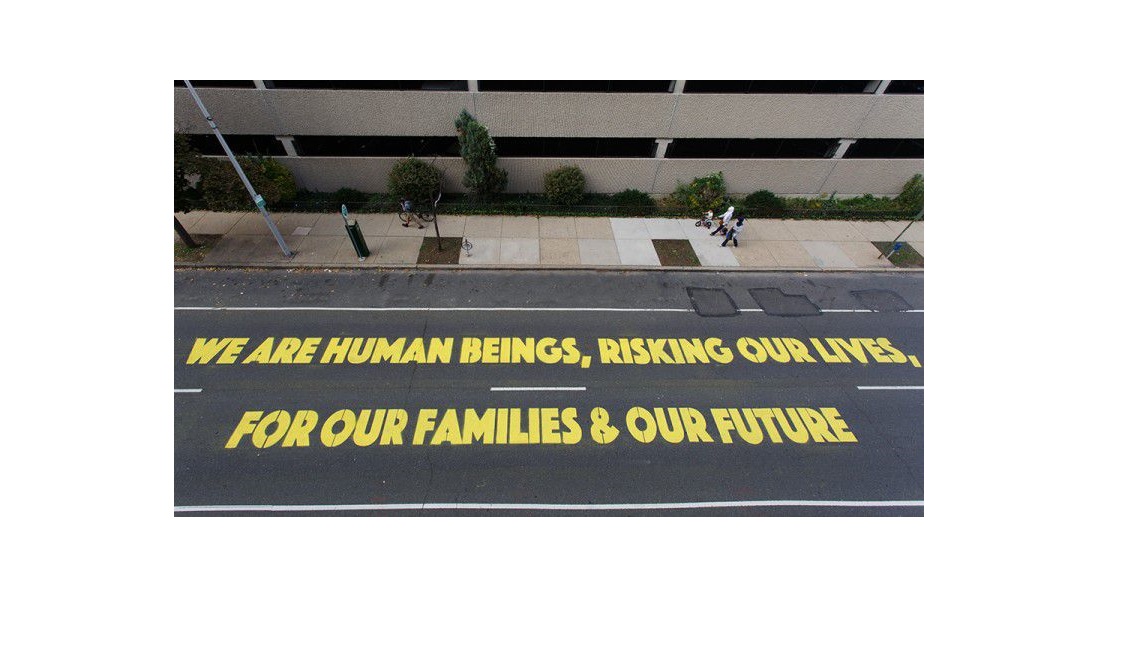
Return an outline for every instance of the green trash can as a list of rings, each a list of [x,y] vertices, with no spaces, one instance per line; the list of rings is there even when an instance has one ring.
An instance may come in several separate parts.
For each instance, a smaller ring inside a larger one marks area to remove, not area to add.
[[[355,221],[346,225],[347,233],[358,257],[360,261],[369,256],[369,251],[358,223]]]

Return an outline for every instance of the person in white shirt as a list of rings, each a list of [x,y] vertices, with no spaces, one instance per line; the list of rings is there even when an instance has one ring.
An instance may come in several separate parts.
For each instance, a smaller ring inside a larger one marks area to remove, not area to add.
[[[733,215],[734,211],[734,207],[732,205],[723,215],[720,222],[719,226],[716,230],[711,233],[712,236],[720,232],[724,232],[728,225]]]

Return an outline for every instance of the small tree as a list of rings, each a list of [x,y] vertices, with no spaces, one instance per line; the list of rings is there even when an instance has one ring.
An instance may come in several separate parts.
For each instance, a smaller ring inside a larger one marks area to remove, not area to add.
[[[455,120],[455,124],[461,155],[468,167],[462,182],[475,199],[495,194],[504,190],[507,182],[507,173],[496,166],[497,160],[494,141],[490,136],[487,128],[474,119],[466,110],[461,110],[459,117]]]
[[[676,191],[671,194],[667,201],[671,204],[693,213],[699,213],[719,209],[726,201],[726,186],[721,171],[706,176],[695,178],[688,184],[678,184]]]
[[[203,158],[198,151],[193,148],[186,134],[175,132],[174,145],[174,168],[175,172],[174,193],[174,213],[188,213],[199,203],[200,195],[194,184],[203,162]],[[183,243],[191,249],[199,246],[174,215],[175,230]]]
[[[180,133],[175,133],[174,144],[174,168],[175,172],[174,195],[174,212],[189,213],[199,201],[199,193],[196,189],[193,181],[200,172],[203,164],[203,157],[191,144],[186,134]]]
[[[585,189],[585,177],[578,166],[563,166],[544,174],[544,192],[551,203],[567,205],[573,205],[581,202],[584,197]]]
[[[201,192],[209,208],[215,210],[247,210],[251,204],[251,198],[228,159],[210,159],[204,159],[201,175]],[[265,199],[268,204],[275,205],[293,200],[297,192],[297,184],[291,171],[277,160],[267,157],[244,156],[238,158],[241,167],[256,191]]]
[[[411,157],[397,162],[390,171],[388,179],[388,189],[390,196],[397,200],[405,196],[418,205],[416,209],[421,209],[430,202],[441,185],[441,173],[436,167],[419,159]]]
[[[923,209],[924,201],[924,180],[923,175],[917,173],[908,180],[896,200],[902,208],[914,211],[918,211]]]

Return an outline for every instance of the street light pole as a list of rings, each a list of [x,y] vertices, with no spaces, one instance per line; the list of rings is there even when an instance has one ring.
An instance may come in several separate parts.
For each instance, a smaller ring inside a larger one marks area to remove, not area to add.
[[[289,248],[265,207],[265,199],[257,193],[243,171],[221,133],[193,87],[190,81],[185,80],[185,85],[217,138],[239,177],[258,208],[279,245],[285,257],[293,257],[293,253]]]

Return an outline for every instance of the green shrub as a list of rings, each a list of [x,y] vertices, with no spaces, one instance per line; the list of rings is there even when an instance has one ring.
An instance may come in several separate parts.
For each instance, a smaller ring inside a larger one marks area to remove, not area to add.
[[[255,209],[255,205],[229,160],[225,158],[204,158],[201,167],[200,191],[209,209],[222,211]],[[244,156],[237,159],[251,184],[270,206],[292,203],[297,193],[297,184],[291,171],[277,160],[267,157]]]
[[[617,206],[620,214],[640,215],[653,214],[657,208],[655,202],[648,194],[637,190],[629,189],[619,192],[612,196],[613,203]]]
[[[388,179],[388,190],[391,196],[398,201],[406,195],[414,204],[414,210],[425,210],[431,203],[436,192],[440,190],[441,182],[441,173],[437,168],[416,158],[411,157],[397,162],[391,170]]]
[[[566,205],[573,205],[581,202],[585,194],[585,177],[578,166],[563,166],[544,174],[544,181],[545,195],[552,203]]]
[[[335,191],[331,195],[331,200],[339,206],[345,203],[349,208],[355,205],[360,205],[367,200],[367,194],[359,190],[346,187],[342,187]]]
[[[665,201],[667,205],[687,210],[691,215],[721,208],[726,202],[726,187],[721,171],[706,176],[693,179],[689,184],[678,184],[677,189]]]
[[[776,214],[780,214],[785,208],[785,202],[771,191],[765,190],[760,190],[748,195],[743,201],[744,207],[749,210],[751,216],[756,217],[770,217]]]
[[[900,206],[907,210],[918,211],[923,209],[924,197],[924,179],[922,174],[916,174],[906,182],[900,194],[896,199]]]

